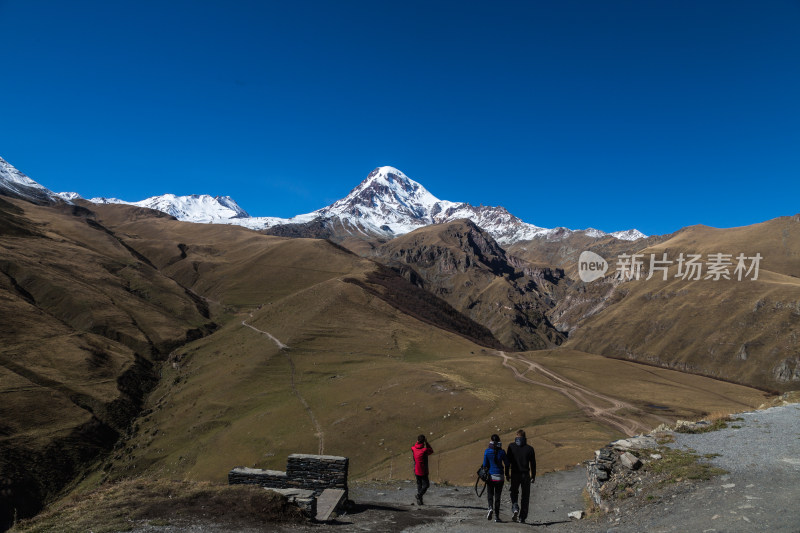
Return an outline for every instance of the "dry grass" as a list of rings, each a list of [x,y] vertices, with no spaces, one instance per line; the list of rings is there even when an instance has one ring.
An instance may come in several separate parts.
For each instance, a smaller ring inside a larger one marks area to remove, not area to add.
[[[42,499],[50,497],[74,477],[80,475],[94,456],[104,453],[127,428],[147,390],[157,377],[151,370],[151,361],[165,357],[174,347],[185,342],[189,332],[203,327],[208,321],[194,299],[172,279],[152,267],[119,242],[116,238],[76,208],[78,217],[63,209],[39,207],[23,202],[1,203],[0,211],[9,211],[17,222],[36,231],[8,233],[6,226],[0,227],[0,445],[0,481],[11,484],[14,490],[0,490],[0,530],[15,511],[27,517],[38,509]]]
[[[785,391],[795,387],[786,377],[794,367],[794,340],[800,333],[800,307],[800,281],[797,277],[797,259],[800,254],[800,217],[782,217],[756,225],[722,230],[698,226],[685,229],[666,241],[640,251],[648,260],[651,253],[659,257],[666,252],[673,261],[681,254],[706,254],[718,253],[754,255],[759,252],[763,258],[758,280],[706,280],[690,281],[674,278],[678,265],[671,267],[669,280],[663,281],[659,275],[650,280],[629,281],[621,284],[609,294],[594,294],[605,287],[599,282],[588,284],[585,299],[597,298],[596,304],[610,303],[605,309],[582,322],[566,344],[572,348],[617,358],[635,360],[759,387],[764,389]],[[776,377],[783,371],[784,377],[780,380]]]
[[[208,522],[228,526],[232,528],[245,526],[258,527],[277,522],[292,522],[297,523],[305,521],[299,509],[290,503],[280,494],[257,487],[242,485],[219,485],[206,482],[182,482],[139,478],[103,485],[91,492],[74,495],[61,500],[33,519],[20,521],[11,532],[39,533],[52,532],[67,533],[91,531],[95,533],[125,531],[147,523],[162,525]]]
[[[599,506],[595,503],[587,489],[583,488],[581,495],[584,503],[584,511],[586,519],[596,520],[601,514],[601,510]]]
[[[724,412],[715,412],[694,423],[689,425],[683,424],[677,425],[674,431],[681,433],[685,433],[692,434],[705,433],[727,428],[729,423],[744,420],[740,417],[736,417],[732,414],[728,414]],[[698,422],[704,422],[703,424]]]
[[[656,450],[651,449],[638,451],[636,455],[646,457],[652,453],[659,453],[663,458],[645,463],[645,470],[657,475],[661,484],[675,483],[685,480],[707,480],[718,475],[727,474],[725,470],[714,466],[704,461],[713,458],[714,454],[701,456],[693,450],[682,450],[665,447],[661,447]]]
[[[672,370],[657,368],[626,361],[614,360],[597,355],[564,348],[559,349],[525,353],[524,356],[567,378],[598,392],[626,401],[642,412],[641,419],[653,428],[663,423],[673,424],[678,419],[698,420],[714,416],[726,416],[732,413],[753,409],[765,400],[769,395],[755,389]]]

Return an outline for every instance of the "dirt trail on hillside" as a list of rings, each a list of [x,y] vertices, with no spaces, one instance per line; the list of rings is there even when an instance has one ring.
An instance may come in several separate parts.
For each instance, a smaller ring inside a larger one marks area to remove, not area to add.
[[[288,349],[288,346],[279,341],[276,337],[265,331],[259,329],[249,324],[243,319],[242,325],[247,327],[270,338],[278,347],[279,349],[284,350]]]
[[[618,414],[621,410],[643,415],[653,416],[624,401],[599,393],[559,375],[537,363],[520,357],[512,357],[499,350],[496,354],[503,359],[503,366],[510,369],[517,380],[557,391],[569,398],[585,413],[589,416],[624,433],[629,436],[650,431],[650,427],[629,417]],[[549,383],[532,379],[525,374],[529,372],[537,372],[553,383]],[[527,367],[525,371],[521,372],[508,361],[512,360]],[[669,423],[669,419],[663,419],[664,422]]]
[[[266,336],[277,345],[281,352],[286,358],[290,367],[290,383],[292,391],[304,407],[310,418],[315,429],[315,434],[318,439],[318,454],[324,454],[324,432],[313,411],[308,403],[296,387],[295,378],[296,371],[294,363],[288,351],[289,347],[280,341],[274,336],[268,332],[259,329],[247,323],[246,320],[242,320],[242,325]],[[252,311],[248,316],[253,317]]]

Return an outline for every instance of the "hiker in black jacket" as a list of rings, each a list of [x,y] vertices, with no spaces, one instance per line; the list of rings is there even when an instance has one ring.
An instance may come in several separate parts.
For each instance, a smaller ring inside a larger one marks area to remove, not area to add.
[[[525,523],[528,513],[531,484],[535,482],[536,470],[535,453],[533,447],[527,444],[525,430],[519,429],[515,441],[508,446],[507,453],[508,460],[505,471],[506,478],[511,484],[510,491],[512,506],[512,520],[516,522]],[[521,505],[517,505],[520,485],[522,489]]]

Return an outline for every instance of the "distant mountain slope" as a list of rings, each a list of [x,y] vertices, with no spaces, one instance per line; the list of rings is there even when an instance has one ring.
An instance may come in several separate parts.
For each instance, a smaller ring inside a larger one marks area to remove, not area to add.
[[[47,205],[61,202],[61,198],[53,192],[33,180],[21,172],[1,157],[0,158],[0,194],[25,200],[40,205]]]
[[[635,241],[613,238],[609,235],[595,235],[587,231],[572,233],[553,240],[544,237],[518,241],[505,247],[508,253],[512,255],[536,264],[544,264],[563,269],[567,275],[574,279],[578,279],[578,259],[583,251],[592,251],[604,257],[614,257],[622,253],[630,254],[668,239],[670,235],[644,237]]]
[[[97,204],[126,204],[158,210],[173,216],[179,220],[201,223],[231,223],[236,219],[249,219],[249,215],[231,198],[227,196],[212,197],[208,195],[200,195],[178,196],[171,194],[166,194],[135,202],[128,202],[114,198],[93,198],[88,201]]]
[[[611,270],[606,278],[589,283],[577,282],[551,313],[550,318],[564,329],[572,330],[567,346],[612,357],[634,360],[775,390],[790,390],[800,388],[800,352],[797,341],[800,337],[800,214],[740,228],[721,229],[699,226],[685,228],[663,242],[653,243],[637,252],[642,254],[645,262],[643,279],[622,281],[614,278],[618,256],[605,256]],[[699,255],[703,269],[699,280],[677,277],[680,254],[687,258],[692,254]],[[739,281],[735,270],[739,253],[749,258],[761,255],[757,279],[753,280],[753,272]],[[728,254],[727,278],[707,279],[710,254]],[[666,282],[659,270],[647,281],[651,253],[660,261],[666,253],[669,263]]]
[[[407,281],[393,271],[323,240],[275,238],[224,225],[205,227],[164,218],[144,219],[132,206],[96,206],[97,218],[166,274],[206,298],[212,311],[226,321],[217,332],[173,351],[158,388],[150,397],[149,412],[138,421],[139,429],[124,445],[125,452],[109,459],[105,473],[111,481],[136,475],[225,482],[228,470],[235,465],[282,469],[288,452],[346,454],[350,459],[352,480],[395,477],[407,456],[406,438],[425,430],[440,458],[433,467],[437,479],[467,483],[476,443],[495,431],[507,438],[517,426],[537,426],[537,457],[544,470],[573,463],[618,433],[577,407],[571,399],[551,387],[551,378],[532,372],[522,376],[543,386],[521,380],[502,361],[485,330],[439,298]],[[661,398],[662,391],[676,391],[674,378],[655,386],[646,367],[635,374],[649,379],[645,385],[618,385],[625,398],[634,398],[649,425],[665,415],[661,406],[670,405],[668,417],[685,417],[712,406],[702,401],[685,406],[686,388],[678,387],[680,399]],[[470,221],[454,222],[477,232],[463,239],[463,261],[484,261],[477,270],[504,270],[501,248]],[[578,359],[583,383],[596,381],[598,376],[627,374],[631,365],[598,357]],[[707,392],[710,380],[688,376],[718,406],[719,396]],[[546,354],[568,366],[574,352]],[[406,236],[447,228],[433,225]],[[725,392],[742,390],[725,384]],[[288,347],[283,349],[265,331]],[[455,258],[456,245],[448,244]]]
[[[541,349],[559,344],[566,338],[551,325],[546,314],[552,308],[569,281],[560,270],[532,265],[508,255],[490,235],[469,219],[461,219],[453,222],[428,226],[391,240],[377,248],[372,253],[379,261],[401,273],[408,279],[443,299],[477,322],[486,326],[500,341],[517,350]]]
[[[438,199],[422,186],[394,167],[384,166],[375,169],[355,188],[344,198],[320,210],[284,221],[282,225],[287,225],[299,228],[318,218],[336,237],[344,238],[350,235],[389,239],[432,224],[442,224],[461,219],[469,219],[488,232],[502,245],[538,237],[559,240],[575,232],[565,228],[546,229],[524,222],[510,213],[504,207],[477,206]],[[634,240],[645,236],[635,229],[612,234],[617,239]],[[609,234],[590,228],[585,233],[599,238]],[[289,229],[276,228],[274,224],[270,223],[271,232],[285,232]]]
[[[322,209],[290,218],[264,217],[251,217],[231,197],[213,197],[206,195],[179,196],[167,194],[133,202],[112,198],[93,198],[88,201],[98,204],[127,204],[156,209],[188,222],[235,224],[281,236],[305,236],[317,238],[321,236],[338,241],[355,238],[384,241],[428,225],[445,223],[464,218],[469,219],[490,233],[495,240],[504,245],[535,238],[561,240],[576,232],[565,228],[547,229],[523,222],[502,207],[478,206],[438,199],[418,183],[396,168],[385,166],[375,169],[345,197]],[[645,236],[637,230],[627,230],[608,234],[591,228],[577,232],[596,238],[610,236],[623,240],[636,240]],[[78,193],[60,193],[61,198],[68,200],[79,198]]]
[[[0,531],[16,517],[31,516],[46,501],[84,471],[88,463],[111,449],[138,414],[145,396],[158,378],[153,366],[175,348],[214,329],[204,302],[158,270],[146,259],[124,243],[108,228],[98,223],[86,209],[68,205],[40,206],[7,197],[0,200],[0,420]]]

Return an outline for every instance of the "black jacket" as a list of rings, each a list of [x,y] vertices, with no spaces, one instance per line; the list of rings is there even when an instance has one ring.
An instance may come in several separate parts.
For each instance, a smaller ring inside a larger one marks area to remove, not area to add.
[[[530,476],[530,480],[534,480],[536,475],[536,465],[535,452],[532,446],[528,445],[524,437],[517,437],[514,443],[509,444],[507,451],[508,461],[506,468],[506,476],[517,475],[525,477]]]

